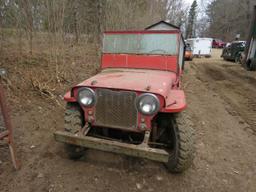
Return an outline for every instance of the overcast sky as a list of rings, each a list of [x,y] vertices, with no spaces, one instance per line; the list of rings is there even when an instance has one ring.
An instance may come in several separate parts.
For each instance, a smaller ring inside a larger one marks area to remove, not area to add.
[[[200,5],[205,6],[210,2],[212,1],[210,0],[197,0],[197,3]],[[185,0],[185,2],[189,5],[191,5],[192,4],[194,0]]]
[[[187,4],[191,5],[192,4],[194,0],[184,0],[188,3]]]
[[[209,2],[213,1],[211,0],[197,0],[198,6],[199,4],[199,8],[198,12],[199,10],[199,15],[197,16],[201,17],[205,14],[205,10]],[[183,0],[188,4],[186,5],[191,6],[194,0]]]

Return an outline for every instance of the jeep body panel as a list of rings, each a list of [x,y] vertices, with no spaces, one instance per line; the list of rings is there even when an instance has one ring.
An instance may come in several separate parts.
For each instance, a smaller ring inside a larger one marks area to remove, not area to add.
[[[143,131],[142,127],[146,125],[147,129],[152,129],[151,121],[157,114],[149,116],[143,115],[138,111],[128,107],[128,105],[135,107],[136,99],[141,95],[145,93],[154,94],[158,99],[160,103],[160,108],[158,112],[171,113],[178,113],[186,108],[185,94],[180,88],[180,77],[184,63],[184,53],[185,45],[180,31],[175,29],[165,31],[161,30],[153,31],[130,31],[106,32],[104,33],[102,57],[101,62],[101,72],[94,76],[73,87],[70,92],[67,93],[64,98],[68,102],[78,102],[77,97],[79,89],[83,87],[91,88],[102,99],[102,95],[109,98],[105,100],[106,104],[100,104],[102,100],[96,103],[96,105],[90,108],[81,106],[84,112],[85,121],[87,121],[93,125],[127,130],[132,131]],[[133,123],[131,128],[129,122],[127,127],[120,125],[116,122],[112,125],[106,123],[97,121],[97,111],[103,110],[102,114],[102,119],[112,116],[119,116],[120,122],[122,117],[117,114],[126,112],[116,109],[120,107],[130,109],[130,114],[127,115],[133,116]],[[122,95],[127,95],[127,97],[133,98],[133,101],[122,98]],[[115,111],[112,115],[111,108],[115,106]],[[118,106],[114,100],[120,99]],[[124,102],[130,102],[125,107]]]
[[[81,87],[89,87],[93,89],[100,88],[105,88],[115,90],[119,90],[136,91],[138,94],[143,93],[153,93],[162,97],[163,103],[163,107],[160,111],[167,112],[178,112],[184,109],[186,106],[184,91],[178,89],[178,84],[179,80],[174,72],[166,71],[155,70],[133,69],[126,69],[116,68],[114,69],[106,69],[94,76],[88,79],[74,87],[73,86],[73,90],[77,89]],[[71,95],[69,91],[65,96],[64,99],[69,102],[76,102],[75,94]]]
[[[100,66],[104,69],[109,68],[121,68],[146,69],[150,69],[166,71],[170,71],[175,72],[179,71],[177,63],[178,63],[178,59],[176,55],[169,55],[165,56],[157,55],[140,55],[120,54],[103,54],[102,59],[102,66]]]
[[[103,44],[103,48],[101,64],[101,69],[110,68],[126,68],[149,69],[153,69],[166,71],[170,71],[174,72],[178,74],[182,71],[184,63],[185,43],[181,34],[180,30],[163,30],[153,31],[149,30],[147,31],[110,31],[104,33]]]
[[[64,131],[58,131],[54,134],[55,140],[66,144],[69,157],[80,158],[83,152],[86,148],[90,148],[139,157],[143,157],[152,160],[164,162],[170,171],[176,172],[180,172],[184,170],[191,164],[193,157],[193,130],[185,126],[186,121],[178,113],[182,111],[186,108],[185,92],[181,89],[181,76],[184,66],[185,43],[179,28],[163,21],[149,27],[142,31],[124,31],[104,32],[103,47],[101,61],[101,71],[97,74],[71,88],[71,90],[65,94],[64,99],[67,103],[65,114],[65,118]]]
[[[175,73],[166,71],[137,69],[120,69],[114,68],[116,69],[106,69],[94,76],[77,85],[78,86],[97,87],[113,89],[132,90],[140,92],[148,92],[160,95],[166,97],[171,89],[174,87],[177,80],[177,76]]]

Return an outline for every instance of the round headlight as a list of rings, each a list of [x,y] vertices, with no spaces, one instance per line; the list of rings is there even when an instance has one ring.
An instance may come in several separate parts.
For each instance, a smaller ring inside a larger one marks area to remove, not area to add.
[[[96,101],[96,97],[95,93],[92,89],[88,88],[81,88],[80,90],[79,88],[78,95],[78,102],[82,105],[86,107],[90,107],[94,105]]]
[[[145,115],[152,115],[158,112],[158,111],[160,107],[160,103],[158,98],[153,94],[145,93],[147,94],[143,94],[138,97],[136,103],[137,108],[139,111],[141,113]]]

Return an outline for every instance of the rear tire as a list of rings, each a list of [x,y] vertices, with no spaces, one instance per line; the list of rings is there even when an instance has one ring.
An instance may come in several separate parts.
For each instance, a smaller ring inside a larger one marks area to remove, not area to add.
[[[65,131],[71,133],[75,134],[76,133],[83,127],[84,123],[83,118],[83,114],[80,108],[77,104],[68,103],[66,107],[65,116],[65,121],[64,125]],[[70,159],[77,160],[81,158],[84,154],[85,148],[78,146],[70,144],[65,144],[65,150],[67,154]]]

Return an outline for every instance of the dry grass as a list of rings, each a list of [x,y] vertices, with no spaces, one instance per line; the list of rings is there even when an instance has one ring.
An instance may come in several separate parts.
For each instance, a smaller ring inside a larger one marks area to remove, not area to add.
[[[69,40],[61,39],[60,37],[53,34],[37,33],[34,38],[32,55],[29,53],[27,40],[24,38],[20,39],[17,33],[9,30],[2,33],[0,52],[0,67],[7,68],[8,75],[5,81],[5,85],[8,86],[14,102],[20,101],[20,98],[28,97],[32,99],[39,96],[40,97],[61,105],[62,96],[72,85],[76,84],[85,79],[91,74],[97,71],[99,64],[98,44],[90,43],[85,39],[78,44],[72,44],[72,36]]]

